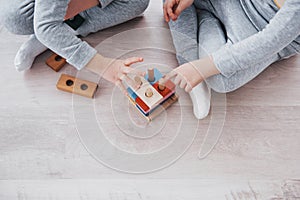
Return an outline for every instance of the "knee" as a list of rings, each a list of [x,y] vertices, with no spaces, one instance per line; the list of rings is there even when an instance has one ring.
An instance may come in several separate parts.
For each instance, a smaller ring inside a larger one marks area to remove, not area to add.
[[[132,9],[134,9],[136,13],[134,14],[138,15],[142,14],[147,8],[149,4],[149,1],[151,0],[136,0],[131,2],[133,3]]]
[[[28,16],[27,16],[21,12],[21,11],[16,5],[12,5],[3,12],[2,11],[1,17],[3,20],[3,24],[6,29],[12,33],[22,35],[26,35],[33,34],[33,12],[28,14],[32,14]]]
[[[221,93],[226,93],[231,92],[235,90],[236,90],[234,84],[230,84],[230,80],[227,78],[221,75],[217,75],[210,77],[206,79],[206,82],[209,87],[216,92]]]

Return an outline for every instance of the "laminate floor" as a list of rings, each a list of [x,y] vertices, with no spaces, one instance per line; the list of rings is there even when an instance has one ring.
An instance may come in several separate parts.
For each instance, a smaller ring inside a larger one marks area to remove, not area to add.
[[[57,73],[45,65],[45,59],[52,53],[47,51],[37,58],[32,69],[23,73],[16,72],[13,65],[13,59],[19,47],[29,37],[12,35],[0,25],[0,56],[1,60],[0,91],[0,200],[47,199],[109,199],[113,200],[194,199],[300,199],[300,72],[300,56],[274,64],[252,81],[237,91],[225,95],[213,93],[212,113],[205,119],[200,121],[195,120],[192,113],[192,105],[188,95],[178,88],[180,100],[165,113],[148,125],[132,110],[125,97],[112,85],[85,71],[79,73],[69,65]],[[153,0],[144,15],[129,22],[88,36],[85,40],[94,46],[104,55],[126,57],[137,54],[145,57],[145,63],[134,66],[141,69],[156,66],[165,73],[177,65],[168,27],[163,20],[160,1]],[[56,83],[62,73],[79,76],[93,81],[99,81],[99,87],[94,100],[72,95],[56,90]],[[149,155],[145,161],[130,162],[130,158],[113,150],[108,151],[99,135],[104,135],[112,145],[126,152],[151,154],[153,162],[149,162]],[[154,172],[139,174],[125,173],[110,168],[115,168],[128,172],[158,169],[163,166],[167,167]],[[170,147],[172,151],[159,154],[154,154],[160,147]],[[104,164],[99,161],[103,152],[112,157],[106,157]],[[177,142],[175,146],[169,145],[173,141]],[[176,161],[170,165],[166,165],[171,161]]]

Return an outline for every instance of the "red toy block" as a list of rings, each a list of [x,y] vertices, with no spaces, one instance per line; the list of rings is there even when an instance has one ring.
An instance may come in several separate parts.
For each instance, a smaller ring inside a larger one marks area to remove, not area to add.
[[[169,79],[165,84],[165,88],[164,90],[160,90],[159,87],[159,82],[156,82],[153,86],[163,97],[164,99],[169,96],[173,93],[174,93],[176,85],[171,81]]]
[[[137,97],[135,101],[138,106],[145,112],[143,113],[148,113],[150,110],[150,108],[144,103],[140,97]]]

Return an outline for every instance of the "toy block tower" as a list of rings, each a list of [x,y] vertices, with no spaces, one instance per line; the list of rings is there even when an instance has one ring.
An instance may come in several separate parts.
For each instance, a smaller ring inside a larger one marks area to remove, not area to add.
[[[135,83],[140,87],[136,88],[129,84],[127,90],[129,95],[128,96],[130,100],[136,107],[143,116],[150,121],[178,100],[178,96],[175,93],[175,85],[172,81],[168,80],[166,83],[162,84],[158,81],[163,77],[161,73],[158,69],[154,68],[149,68],[147,74],[143,77],[139,76],[135,76],[134,79]]]

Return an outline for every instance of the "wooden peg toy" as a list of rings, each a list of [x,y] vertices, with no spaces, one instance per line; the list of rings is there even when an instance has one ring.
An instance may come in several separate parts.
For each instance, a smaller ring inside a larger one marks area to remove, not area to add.
[[[148,88],[145,93],[145,96],[149,98],[151,98],[153,95],[152,89],[150,88]]]
[[[161,104],[152,112],[146,117],[149,121],[152,121],[155,117],[159,116],[159,115],[173,104],[177,102],[179,98],[176,94],[174,94],[171,96]]]
[[[162,78],[162,75],[158,69],[154,68],[150,68],[149,67],[148,72],[145,76],[145,78],[147,81],[148,82],[153,85],[155,83]],[[153,74],[153,78],[152,76]],[[149,77],[150,75],[150,79]],[[151,81],[152,80],[154,81]]]
[[[148,81],[151,82],[155,81],[154,69],[153,68],[149,68],[148,71]]]
[[[161,91],[165,90],[166,87],[164,83],[158,83],[158,89]]]
[[[137,90],[135,92],[140,99],[151,109],[158,105],[163,99],[163,97],[158,91],[153,88],[151,84],[149,82],[147,83],[143,83],[143,85]],[[151,88],[152,88],[154,89],[150,89]]]
[[[159,80],[163,77],[161,73],[158,69],[154,68],[149,68],[147,73],[144,77],[140,76],[135,76],[134,79],[135,84],[141,85],[138,88],[134,87],[131,83],[127,84],[128,86],[127,90],[129,99],[132,104],[136,106],[137,110],[145,117],[150,121],[161,113],[167,108],[173,104],[178,100],[178,96],[175,93],[175,84],[171,80],[167,80],[165,83],[161,83]]]
[[[58,89],[63,91],[72,93],[76,94],[90,98],[93,98],[98,86],[97,84],[89,81],[79,79],[65,74],[62,74],[60,78],[57,83],[57,87]]]
[[[60,56],[54,53],[46,60],[46,64],[50,67],[55,71],[57,72],[66,64],[66,60]]]
[[[134,79],[138,86],[141,86],[143,83],[140,77],[139,76],[135,76],[135,78]]]

